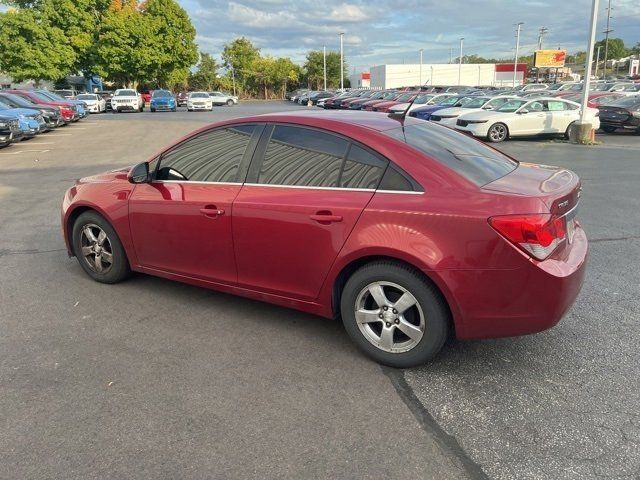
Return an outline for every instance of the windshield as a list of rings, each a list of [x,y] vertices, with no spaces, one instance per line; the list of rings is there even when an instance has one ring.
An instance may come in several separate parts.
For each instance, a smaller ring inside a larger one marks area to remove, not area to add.
[[[172,94],[168,91],[160,90],[154,91],[152,98],[171,98],[172,96]]]
[[[190,96],[192,98],[209,98],[210,95],[208,93],[202,92],[198,92],[194,93],[191,93]]]
[[[593,90],[598,91],[607,91],[614,85],[612,84],[597,84]]]
[[[528,102],[528,100],[510,100],[504,104],[499,108],[495,111],[500,112],[512,113],[514,112],[522,106]]]
[[[32,96],[36,97],[38,100],[46,102],[50,102],[53,100],[52,99],[45,95],[39,92],[30,92]]]
[[[415,94],[411,93],[407,94],[406,94],[399,96],[396,100],[396,101],[401,102],[409,102]]]
[[[476,97],[471,99],[462,106],[465,108],[482,108],[490,99],[491,98],[481,97]]]
[[[120,90],[115,93],[115,96],[137,96],[136,92],[133,90]]]
[[[558,90],[564,85],[562,84],[553,84],[549,86],[547,90]]]
[[[621,98],[609,103],[608,106],[625,107],[640,107],[640,97],[636,96],[628,96]]]
[[[12,94],[1,94],[0,99],[6,102],[9,101],[12,106],[16,106],[29,108],[36,104],[28,99]]]
[[[97,100],[97,95],[91,94],[81,94],[77,96],[78,101],[79,100]]]
[[[3,103],[0,99],[0,110],[5,110],[13,108],[7,104]]]
[[[69,101],[69,100],[55,93],[47,91],[43,91],[41,92],[37,92],[55,101]]]
[[[437,105],[446,106],[452,106],[456,104],[461,98],[462,97],[454,96],[450,96],[448,97],[443,97],[436,100],[435,102]]]
[[[517,163],[501,153],[467,136],[448,128],[442,128],[427,121],[420,124],[414,124],[385,131],[384,133],[415,148],[479,186],[489,183],[511,172],[517,167]]]
[[[425,104],[435,97],[435,95],[431,94],[425,94],[427,95],[422,94],[424,95],[420,95],[414,100],[414,104]]]

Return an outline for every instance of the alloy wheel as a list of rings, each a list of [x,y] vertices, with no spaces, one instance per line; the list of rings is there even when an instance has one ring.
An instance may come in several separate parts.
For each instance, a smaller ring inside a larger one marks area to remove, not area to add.
[[[416,346],[421,340],[425,331],[425,319],[423,311],[415,296],[405,288],[395,283],[382,281],[378,281],[370,284],[360,291],[355,301],[355,316],[358,327],[365,338],[372,344],[385,352],[396,353],[407,352]]]
[[[505,126],[501,124],[497,124],[492,126],[489,132],[489,135],[492,141],[504,141],[507,135],[507,130]]]
[[[80,244],[83,257],[90,269],[97,273],[103,274],[109,272],[113,265],[113,252],[110,240],[104,230],[97,225],[93,224],[87,224],[82,229],[80,237]]]

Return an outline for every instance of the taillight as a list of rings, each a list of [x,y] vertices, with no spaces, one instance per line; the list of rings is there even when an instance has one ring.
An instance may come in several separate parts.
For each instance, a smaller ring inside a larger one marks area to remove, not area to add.
[[[532,256],[540,260],[546,259],[567,237],[565,218],[549,214],[535,214],[531,215],[514,215],[498,216],[489,218],[489,223],[497,232]]]

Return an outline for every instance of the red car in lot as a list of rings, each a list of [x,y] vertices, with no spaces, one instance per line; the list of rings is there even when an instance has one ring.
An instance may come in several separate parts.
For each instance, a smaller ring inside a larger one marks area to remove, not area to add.
[[[388,113],[390,108],[401,103],[405,103],[410,102],[418,96],[418,90],[413,92],[409,92],[403,93],[397,97],[394,100],[384,101],[373,105],[372,111]]]
[[[84,272],[99,282],[114,283],[124,279],[134,270],[297,309],[330,318],[341,317],[348,334],[363,351],[381,363],[403,368],[424,363],[439,351],[450,333],[463,340],[535,333],[555,325],[574,302],[586,271],[587,237],[575,217],[581,192],[580,180],[573,172],[559,168],[521,163],[480,142],[445,127],[409,118],[403,120],[362,112],[310,112],[274,114],[228,120],[199,129],[141,164],[80,179],[63,196],[62,229],[69,255],[76,256]]]
[[[373,111],[374,106],[383,103],[393,101],[400,97],[404,92],[392,91],[387,93],[380,98],[363,103],[360,110]]]
[[[66,124],[79,118],[77,108],[74,104],[62,101],[54,101],[43,95],[31,90],[4,90],[4,92],[14,94],[26,99],[38,105],[58,108],[62,118]]]

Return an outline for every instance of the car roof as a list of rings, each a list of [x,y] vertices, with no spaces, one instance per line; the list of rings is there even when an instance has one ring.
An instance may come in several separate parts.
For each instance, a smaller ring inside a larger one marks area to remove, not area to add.
[[[340,110],[336,111],[311,110],[293,113],[286,112],[265,114],[235,119],[233,123],[260,122],[270,122],[295,123],[309,126],[328,127],[330,123],[335,127],[342,125],[353,125],[378,131],[383,131],[397,128],[402,125],[399,120],[388,116],[387,114],[378,114],[370,112],[354,111],[344,111]],[[421,121],[407,117],[404,121],[405,125],[417,123]]]

